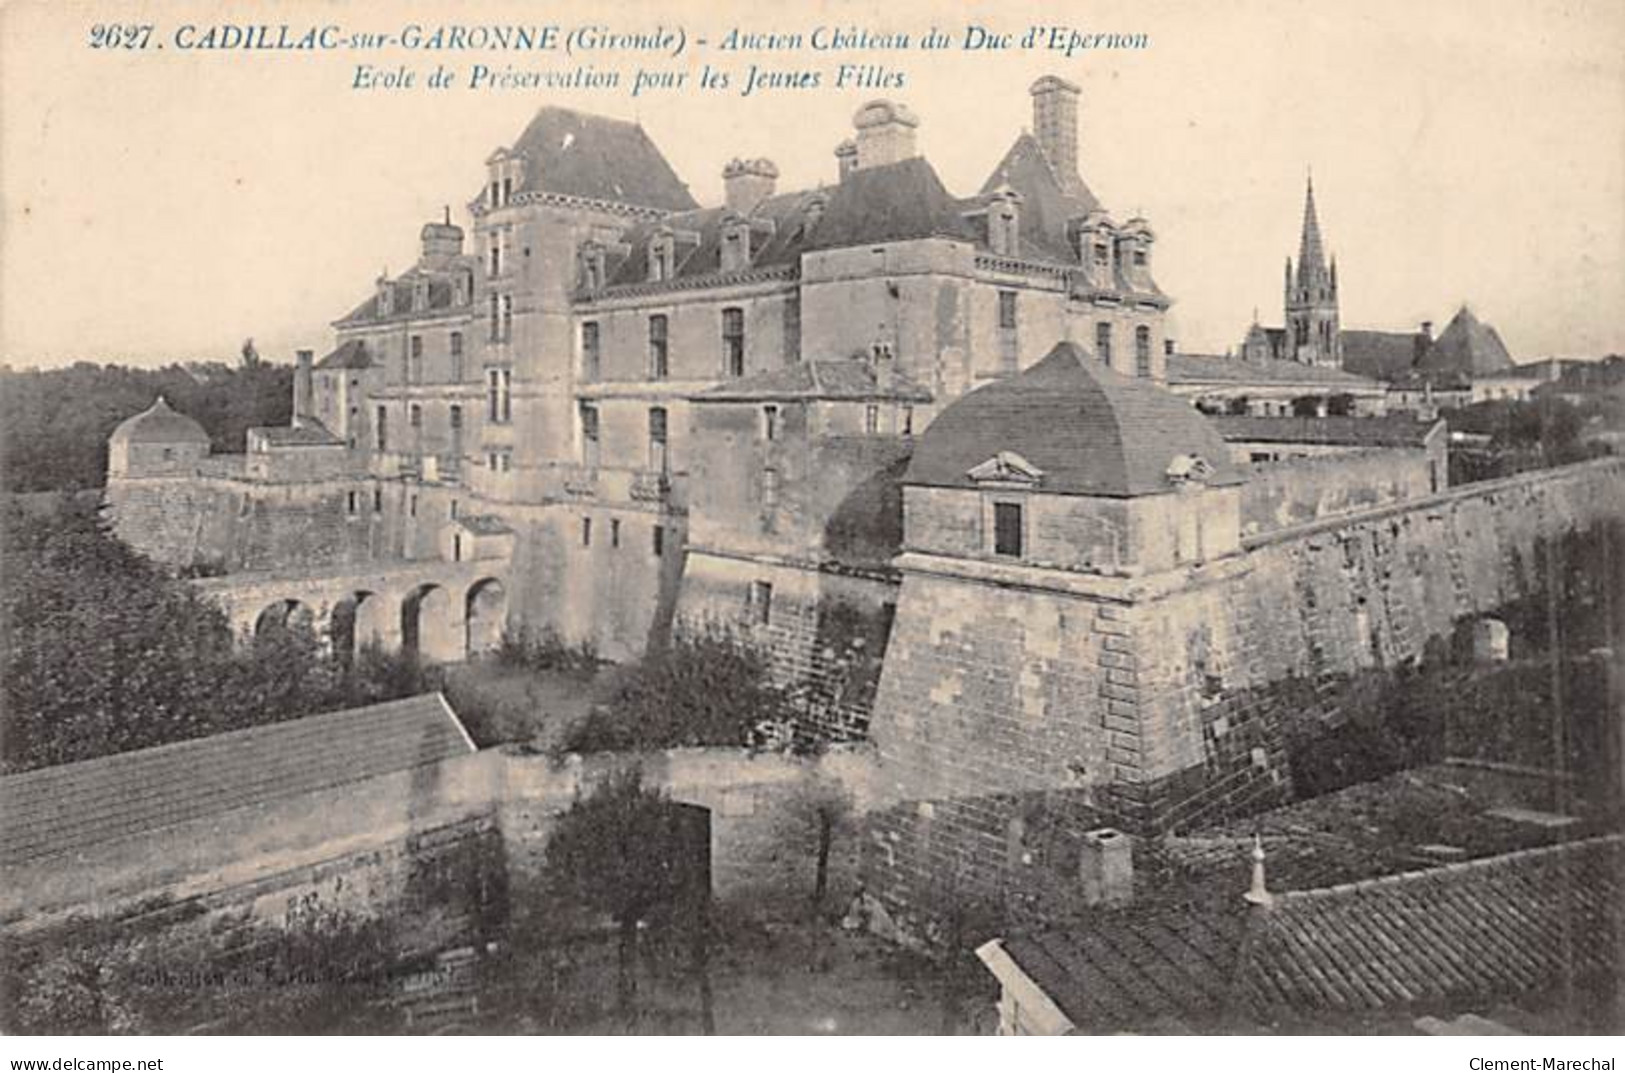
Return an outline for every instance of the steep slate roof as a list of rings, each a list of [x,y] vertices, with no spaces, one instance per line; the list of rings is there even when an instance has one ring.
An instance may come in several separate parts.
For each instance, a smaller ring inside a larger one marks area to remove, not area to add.
[[[385,319],[408,319],[449,312],[455,309],[469,309],[471,305],[455,306],[455,292],[450,272],[430,272],[414,267],[398,277],[382,284],[392,290],[392,311],[387,318],[379,313],[379,296],[376,291],[334,324],[341,325]],[[429,279],[427,307],[421,309],[413,308],[415,280],[426,275]]]
[[[1354,389],[1381,390],[1382,386],[1374,381],[1337,368],[1272,358],[1261,360],[1246,360],[1206,355],[1174,354],[1166,357],[1167,380],[1171,384],[1236,383],[1240,384],[1338,386]]]
[[[780,399],[931,401],[932,395],[927,389],[902,373],[894,373],[890,384],[883,387],[871,362],[853,359],[803,362],[790,366],[756,374],[710,388],[693,397],[698,402],[771,400]]]
[[[1415,364],[1415,371],[1426,376],[1455,374],[1471,378],[1516,372],[1516,365],[1495,330],[1479,321],[1467,307],[1463,306],[1440,335]]]
[[[640,124],[548,105],[537,112],[510,151],[525,158],[524,171],[519,191],[539,191],[672,211],[695,209],[697,203]]]
[[[1419,332],[1395,332],[1345,329],[1340,332],[1344,369],[1355,374],[1385,381],[1398,379],[1411,369],[1428,344],[1427,336]]]
[[[365,342],[359,339],[352,339],[341,344],[333,351],[320,360],[315,366],[316,369],[365,369],[371,367],[372,361]]]
[[[163,395],[159,395],[149,408],[124,420],[112,431],[111,440],[132,443],[194,443],[209,444],[209,437],[198,422],[172,409]]]
[[[1038,141],[1031,133],[1022,132],[981,187],[984,196],[1006,186],[1020,195],[1020,229],[1024,255],[1036,253],[1046,258],[1075,264],[1077,259],[1066,234],[1068,220],[1101,208],[1100,203],[1079,176],[1064,177],[1058,175]]]
[[[1016,376],[976,389],[948,407],[928,426],[918,444],[905,480],[906,484],[976,488],[967,472],[1002,451],[1014,452],[1045,473],[1036,489],[1041,492],[1122,497],[1172,491],[1167,469],[1176,455],[1201,456],[1214,468],[1210,484],[1234,484],[1245,479],[1230,461],[1230,452],[1215,429],[1188,401],[1145,380],[1125,377],[1092,360],[1073,343],[1061,343],[1042,360]]]
[[[1408,413],[1376,417],[1333,416],[1315,417],[1240,415],[1215,415],[1210,419],[1226,442],[1260,442],[1322,444],[1353,446],[1422,446],[1442,422],[1417,420]]]
[[[1008,938],[1001,943],[1011,958],[1082,1031],[1121,1031],[1161,1023],[1250,1023],[1292,1018],[1326,1019],[1415,1006],[1434,1008],[1535,994],[1561,979],[1564,929],[1577,938],[1572,948],[1576,977],[1605,976],[1616,968],[1618,930],[1625,925],[1625,836],[1616,834],[1330,887],[1276,894],[1270,907],[1247,908],[1236,893],[1227,909],[1150,915],[1110,910],[1077,927]]]
[[[473,752],[475,748],[446,700],[437,693],[242,730],[0,778],[0,864],[10,866],[69,853],[99,844],[261,803],[351,783]]]
[[[858,169],[835,185],[773,195],[759,204],[749,215],[754,223],[750,269],[796,265],[804,252],[937,237],[973,242],[979,239],[963,216],[963,204],[949,194],[931,164],[921,156],[890,164]],[[609,286],[636,285],[648,283],[648,256],[651,237],[657,228],[669,228],[678,235],[673,278],[682,279],[714,275],[721,272],[721,231],[728,211],[720,206],[679,213],[633,227],[625,236],[626,252],[609,266]]]

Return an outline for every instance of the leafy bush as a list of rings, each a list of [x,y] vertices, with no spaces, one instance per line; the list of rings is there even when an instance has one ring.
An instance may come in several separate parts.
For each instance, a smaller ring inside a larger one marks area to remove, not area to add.
[[[793,707],[787,690],[772,681],[768,654],[730,632],[714,629],[683,633],[633,667],[608,703],[592,711],[566,738],[566,749],[577,752],[648,750],[688,746],[748,746],[758,743],[764,726],[783,725],[793,720]]]

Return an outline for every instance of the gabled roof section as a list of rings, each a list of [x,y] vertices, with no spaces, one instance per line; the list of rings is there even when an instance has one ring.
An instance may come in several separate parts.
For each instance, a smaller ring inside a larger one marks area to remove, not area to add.
[[[1180,454],[1204,459],[1214,468],[1209,484],[1236,484],[1246,479],[1230,461],[1230,451],[1213,426],[1184,399],[1146,380],[1122,376],[1089,357],[1074,344],[1062,342],[1040,362],[1016,376],[976,389],[948,407],[929,425],[919,441],[906,478],[907,484],[975,488],[968,471],[1001,451],[1015,452],[1045,474],[1037,490],[1049,493],[1125,497],[1173,491],[1169,465]]]
[[[1516,366],[1495,329],[1479,321],[1469,308],[1463,306],[1440,335],[1415,364],[1415,372],[1430,377],[1439,374],[1455,374],[1467,377],[1502,375],[1516,370]]]
[[[929,402],[933,398],[929,390],[901,372],[882,373],[869,361],[849,359],[805,362],[756,374],[710,388],[693,397],[696,402],[799,400],[855,401],[876,400],[912,402]]]
[[[678,212],[694,209],[697,203],[640,124],[548,105],[538,111],[509,152],[525,159],[521,191],[537,191],[614,202],[633,206]]]
[[[973,242],[973,234],[962,216],[960,203],[947,191],[933,167],[924,157],[913,157],[893,163],[857,169],[829,190],[828,206],[810,233],[806,249],[817,250],[940,237]]]
[[[391,290],[391,313],[386,317],[380,314],[379,297],[377,290],[342,318],[334,323],[339,326],[383,320],[412,319],[447,313],[459,309],[470,309],[470,305],[457,306],[451,272],[468,269],[473,263],[471,259],[465,258],[455,268],[442,272],[428,272],[416,267],[382,284]],[[427,307],[419,309],[413,306],[418,279],[428,276]],[[470,287],[469,302],[473,292]]]
[[[1402,378],[1415,364],[1428,345],[1428,337],[1417,331],[1398,332],[1346,329],[1339,332],[1343,353],[1343,368],[1349,372],[1377,380],[1390,381]]]
[[[0,779],[0,864],[13,866],[280,799],[355,782],[472,753],[475,746],[442,695],[434,693],[27,772]]]
[[[364,340],[352,339],[341,344],[333,351],[321,359],[316,365],[315,369],[353,369],[357,370],[371,368],[372,360]]]
[[[986,196],[1006,186],[1020,195],[1020,230],[1025,253],[1075,264],[1076,256],[1067,238],[1067,222],[1101,208],[1100,202],[1081,179],[1074,177],[1072,183],[1066,183],[1057,174],[1037,139],[1030,133],[1022,132],[982,186],[980,194]]]
[[[284,447],[317,446],[344,446],[344,440],[332,433],[323,423],[312,417],[295,418],[295,423],[287,426],[263,426],[250,429],[251,434],[261,438],[271,446]]]

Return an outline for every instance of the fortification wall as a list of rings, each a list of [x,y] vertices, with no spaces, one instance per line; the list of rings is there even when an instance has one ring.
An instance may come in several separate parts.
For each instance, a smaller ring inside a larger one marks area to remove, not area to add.
[[[1347,451],[1333,455],[1306,456],[1251,465],[1241,502],[1243,537],[1251,537],[1335,516],[1368,510],[1434,494],[1445,477],[1445,462],[1423,450],[1378,448]]]
[[[864,873],[870,888],[896,904],[912,904],[951,881],[999,898],[1030,847],[1020,845],[1023,813],[1035,801],[1076,814],[1078,823],[1109,823],[1146,833],[1183,828],[1283,801],[1292,791],[1286,724],[1335,726],[1358,696],[1348,688],[1354,673],[1415,660],[1463,619],[1491,612],[1536,588],[1537,545],[1625,513],[1625,463],[1610,459],[1480,485],[1253,539],[1241,555],[1133,581],[908,556],[872,726],[888,796],[906,804],[877,814],[870,826]]]

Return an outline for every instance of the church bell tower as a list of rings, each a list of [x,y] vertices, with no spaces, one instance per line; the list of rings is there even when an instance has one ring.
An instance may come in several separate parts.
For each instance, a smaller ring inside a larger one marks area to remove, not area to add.
[[[1292,359],[1303,363],[1341,367],[1343,358],[1339,322],[1337,270],[1334,257],[1328,268],[1318,222],[1311,178],[1308,182],[1296,274],[1291,259],[1287,259],[1284,284],[1284,301],[1287,336],[1285,351]]]

